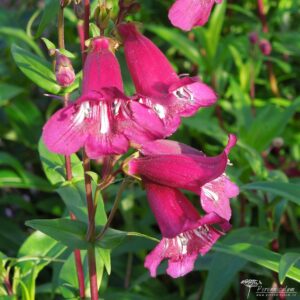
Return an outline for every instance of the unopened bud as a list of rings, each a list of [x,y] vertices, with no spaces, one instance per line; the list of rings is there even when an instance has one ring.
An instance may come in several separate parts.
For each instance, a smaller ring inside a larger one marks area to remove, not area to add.
[[[257,33],[255,32],[251,32],[248,37],[250,42],[250,43],[254,45],[258,43],[259,37]]]
[[[111,9],[104,5],[101,6],[96,8],[94,17],[95,17],[96,22],[99,28],[104,31],[107,27],[108,27],[111,16],[110,17]]]
[[[73,0],[60,0],[60,5],[63,9],[64,8],[69,5],[72,1]]]
[[[128,8],[134,4],[135,4],[135,0],[120,0],[119,3],[119,7],[122,8]]]
[[[134,3],[131,5],[130,6],[127,11],[128,14],[134,14],[138,12],[139,10],[140,12],[141,6],[139,3]]]
[[[56,79],[58,84],[63,87],[67,87],[71,85],[74,82],[75,78],[75,73],[71,62],[69,58],[62,54],[57,50],[56,53],[56,60],[55,71]]]
[[[73,5],[75,15],[76,15],[78,19],[83,20],[84,20],[84,3],[81,1],[74,1],[74,7]]]
[[[265,39],[262,39],[259,44],[260,49],[263,54],[263,55],[268,56],[271,54],[272,48],[272,47],[269,41]]]

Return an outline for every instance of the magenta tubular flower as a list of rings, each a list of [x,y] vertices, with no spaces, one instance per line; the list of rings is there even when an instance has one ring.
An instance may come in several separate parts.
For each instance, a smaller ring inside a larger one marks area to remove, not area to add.
[[[176,188],[186,189],[196,193],[200,196],[201,204],[204,211],[208,213],[215,213],[224,219],[229,221],[231,216],[230,198],[236,197],[239,193],[239,188],[224,174],[227,164],[229,151],[236,144],[236,137],[230,134],[228,144],[224,151],[221,155],[214,157],[208,157],[202,152],[189,146],[173,141],[161,140],[145,143],[140,151],[144,155],[140,158],[134,159],[129,162],[128,173],[132,175],[140,175],[143,179],[150,180],[165,185]]]
[[[156,277],[156,269],[163,259],[168,259],[168,265],[167,272],[171,277],[176,278],[185,275],[193,270],[195,261],[199,254],[203,255],[207,253],[222,234],[231,228],[229,223],[213,213],[201,217],[197,211],[184,195],[176,189],[146,181],[145,186],[150,206],[154,214],[157,221],[163,237],[159,244],[155,248],[146,258],[144,266],[148,268],[152,277]],[[219,225],[222,231],[218,230],[213,227],[214,223]]]
[[[128,175],[138,175],[145,179],[164,185],[176,188],[186,189],[194,192],[199,193],[202,186],[211,181],[217,178],[223,174],[227,166],[228,154],[230,150],[236,143],[236,139],[234,135],[230,135],[229,141],[223,153],[217,156],[211,157],[204,156],[202,152],[195,150],[191,152],[190,147],[185,147],[181,146],[182,153],[169,152],[168,154],[152,154],[130,160],[128,164]],[[151,147],[146,144],[146,147],[142,147],[141,152],[144,153],[150,153],[145,149]]]
[[[139,143],[163,136],[161,133],[164,129],[163,124],[158,118],[150,109],[143,105],[132,101],[123,94],[123,87],[120,69],[118,62],[114,54],[110,48],[110,40],[106,38],[96,38],[92,41],[90,50],[87,57],[83,72],[82,96],[74,103],[56,112],[45,125],[43,131],[43,140],[50,151],[65,155],[69,155],[77,151],[84,146],[89,157],[95,159],[103,155],[121,154],[127,151],[130,140],[134,143]]]
[[[202,26],[208,21],[212,8],[216,2],[221,4],[222,0],[177,0],[169,10],[169,18],[173,26],[177,27],[185,31],[188,31],[197,26]]]
[[[55,56],[55,70],[56,80],[59,85],[63,87],[67,87],[71,85],[74,82],[75,78],[75,73],[71,62],[69,58],[62,54],[57,50]]]
[[[216,103],[216,96],[213,90],[202,82],[196,77],[191,77],[180,78],[176,73],[167,59],[161,51],[147,38],[140,33],[133,23],[119,25],[118,29],[123,39],[125,55],[128,67],[136,89],[138,101],[152,108],[163,121],[169,134],[175,131],[179,125],[181,116],[191,116],[201,107],[206,107]]]

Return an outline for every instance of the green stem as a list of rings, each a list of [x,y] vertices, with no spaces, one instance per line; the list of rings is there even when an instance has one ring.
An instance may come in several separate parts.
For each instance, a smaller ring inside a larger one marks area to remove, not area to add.
[[[122,183],[120,187],[116,196],[114,204],[107,221],[101,232],[96,236],[96,240],[101,240],[101,239],[105,234],[105,233],[109,227],[113,219],[118,208],[118,206],[122,198],[122,195],[124,191],[130,183],[131,181],[127,178],[125,178]]]

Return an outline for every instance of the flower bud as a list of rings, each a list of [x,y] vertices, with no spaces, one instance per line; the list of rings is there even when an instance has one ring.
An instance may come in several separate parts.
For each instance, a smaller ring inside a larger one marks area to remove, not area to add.
[[[257,33],[255,32],[251,32],[248,37],[250,42],[250,43],[254,45],[258,43],[259,38]]]
[[[71,62],[69,58],[62,54],[58,51],[56,51],[56,62],[55,71],[56,79],[58,84],[63,87],[67,87],[71,85],[74,82],[75,78],[75,73]]]
[[[84,3],[81,1],[75,1],[74,4],[73,8],[74,10],[75,15],[76,15],[79,20],[83,20],[84,18]]]
[[[60,5],[63,9],[64,8],[70,4],[71,2],[71,0],[60,0]]]
[[[268,56],[271,54],[272,48],[272,47],[269,41],[265,39],[262,39],[259,44],[260,49],[263,55]]]

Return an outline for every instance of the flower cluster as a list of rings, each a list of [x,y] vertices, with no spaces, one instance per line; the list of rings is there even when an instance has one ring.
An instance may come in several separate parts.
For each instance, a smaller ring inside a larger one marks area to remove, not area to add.
[[[156,269],[163,259],[168,259],[167,273],[173,277],[182,276],[193,270],[194,264],[199,254],[203,255],[209,251],[213,245],[230,227],[229,221],[231,216],[229,199],[238,195],[239,189],[225,174],[230,150],[236,143],[235,135],[229,135],[228,143],[223,152],[217,156],[209,157],[202,152],[183,144],[165,139],[176,131],[183,117],[188,117],[194,114],[201,108],[213,105],[217,99],[215,92],[197,77],[180,77],[159,48],[146,37],[140,33],[133,23],[121,23],[117,28],[121,37],[128,69],[136,90],[134,95],[125,95],[119,63],[115,55],[116,44],[115,40],[102,36],[91,40],[83,70],[83,76],[81,96],[75,101],[58,111],[48,120],[43,130],[43,140],[50,151],[65,155],[69,155],[83,148],[90,159],[97,159],[109,156],[125,154],[130,147],[137,149],[138,154],[126,160],[122,167],[125,173],[141,180],[145,188],[150,206],[156,218],[163,237],[159,244],[146,258],[145,267],[149,269],[151,276],[156,276]],[[177,0],[170,11],[170,18],[173,23],[186,30],[197,24],[201,25],[205,23],[215,1],[189,1]],[[201,216],[181,190],[191,191],[199,196],[201,206],[205,214]],[[58,70],[66,86],[69,79],[63,72],[70,66],[67,60],[63,67]],[[181,14],[185,3],[189,8],[187,14]]]

